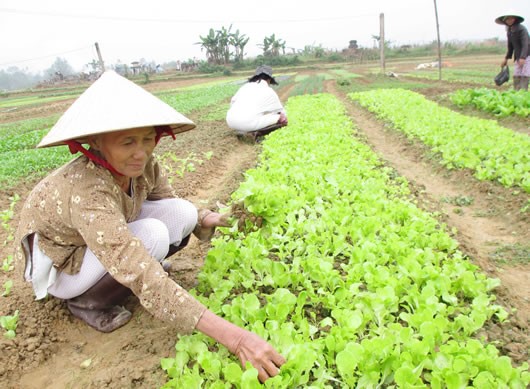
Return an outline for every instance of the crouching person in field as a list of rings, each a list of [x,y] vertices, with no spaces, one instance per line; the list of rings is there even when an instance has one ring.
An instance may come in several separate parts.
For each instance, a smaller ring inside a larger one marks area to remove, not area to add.
[[[226,118],[227,125],[235,131],[241,137],[245,135],[257,140],[275,130],[288,125],[287,114],[277,94],[270,86],[278,84],[272,75],[272,68],[266,65],[262,65],[257,68],[254,75],[243,85],[231,99],[230,107],[227,113]]]
[[[15,241],[16,258],[25,263],[25,279],[32,283],[37,300],[49,295],[65,300],[70,313],[100,332],[111,332],[125,325],[131,319],[131,313],[122,306],[125,299],[132,294],[136,295],[143,307],[157,318],[173,325],[177,333],[186,334],[197,330],[213,338],[238,356],[243,366],[248,360],[258,369],[261,382],[277,374],[285,360],[272,346],[255,334],[239,327],[214,314],[169,277],[162,264],[164,259],[184,247],[193,233],[201,240],[209,240],[218,226],[228,226],[228,216],[207,210],[199,210],[190,202],[176,197],[161,166],[153,156],[153,151],[161,136],[172,136],[195,128],[194,123],[142,88],[112,71],[107,71],[74,102],[40,143],[39,147],[67,145],[72,153],[79,152],[83,154],[50,174],[32,190],[22,210]]]

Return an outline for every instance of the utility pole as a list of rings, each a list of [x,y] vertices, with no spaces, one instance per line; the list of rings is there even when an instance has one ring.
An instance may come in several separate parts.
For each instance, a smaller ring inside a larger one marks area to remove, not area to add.
[[[441,81],[442,77],[442,65],[441,46],[440,33],[439,28],[438,15],[437,8],[437,4],[436,0],[434,0],[434,4],[436,21],[437,36],[438,50],[438,61],[439,77],[439,81]]]
[[[102,72],[105,72],[105,68],[104,63],[99,47],[98,43],[96,41],[95,45],[99,61],[100,68],[102,69]]]
[[[384,25],[384,13],[380,13],[380,37],[379,41],[380,49],[380,61],[382,73],[385,74],[385,46]]]

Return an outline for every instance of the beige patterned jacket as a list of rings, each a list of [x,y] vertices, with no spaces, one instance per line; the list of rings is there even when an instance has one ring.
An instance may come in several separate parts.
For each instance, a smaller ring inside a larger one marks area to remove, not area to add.
[[[108,170],[81,156],[53,172],[35,187],[24,204],[20,217],[20,222],[15,238],[15,257],[19,263],[25,263],[25,254],[21,243],[29,234],[38,233],[40,250],[50,258],[58,270],[73,274],[79,272],[86,248],[90,248],[102,264],[117,281],[131,289],[145,308],[156,317],[175,326],[177,331],[183,334],[192,332],[198,320],[206,308],[185,290],[169,278],[157,260],[149,255],[140,240],[133,236],[127,227],[127,223],[135,220],[139,213],[143,201],[175,197],[164,170],[152,156],[143,175],[133,180],[132,197],[121,190]]]

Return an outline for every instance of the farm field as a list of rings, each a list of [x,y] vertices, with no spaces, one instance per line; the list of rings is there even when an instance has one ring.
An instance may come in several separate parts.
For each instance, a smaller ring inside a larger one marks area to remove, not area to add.
[[[392,179],[408,181],[407,196],[412,204],[429,214],[445,227],[467,261],[477,266],[476,272],[501,282],[494,290],[495,300],[509,315],[504,322],[493,315],[474,336],[493,345],[517,367],[530,359],[530,205],[528,155],[516,179],[479,180],[472,168],[450,169],[437,152],[419,139],[408,136],[350,98],[351,94],[383,89],[409,89],[444,107],[477,120],[493,120],[525,142],[530,134],[530,118],[515,116],[498,118],[491,114],[468,107],[460,108],[451,102],[450,94],[460,89],[492,86],[479,77],[490,70],[495,75],[498,58],[451,58],[451,82],[439,82],[414,70],[418,61],[388,63],[387,68],[399,76],[390,78],[377,74],[377,64],[356,65],[340,64],[274,70],[280,81],[278,92],[282,101],[287,102],[311,93],[330,95],[342,105],[355,130],[351,136],[376,154]],[[126,326],[110,334],[98,333],[71,316],[62,302],[52,299],[43,303],[34,301],[30,286],[22,281],[20,263],[13,270],[5,269],[0,272],[0,286],[11,280],[13,284],[7,296],[1,298],[0,316],[11,315],[18,309],[19,316],[15,339],[0,338],[0,386],[8,388],[123,388],[160,388],[171,379],[161,367],[161,358],[175,358],[176,335],[168,326],[155,320],[132,298],[128,303],[134,317]],[[273,136],[260,145],[239,141],[223,121],[230,94],[235,88],[219,89],[219,97],[207,106],[188,106],[185,113],[197,124],[197,129],[177,136],[176,142],[163,139],[156,152],[171,170],[173,185],[181,196],[189,199],[199,206],[215,206],[216,202],[228,203],[245,179],[244,173],[257,166],[263,151],[274,147]],[[1,182],[0,205],[3,227],[0,233],[0,242],[7,242],[17,223],[17,211],[38,179],[33,172],[19,179]],[[203,282],[200,272],[211,245],[193,240],[187,248],[175,255],[171,275],[186,288],[195,288]],[[49,118],[46,127],[74,101],[66,99],[7,110],[0,109],[0,148],[2,144],[2,129],[19,120]],[[242,80],[246,77],[232,77],[213,82],[211,77],[149,83],[145,88],[167,99],[205,83],[212,88],[224,81]],[[11,253],[11,246],[7,243],[0,247],[0,259],[5,260]],[[305,134],[296,139],[304,145],[311,139],[311,121]],[[281,131],[284,139],[298,123],[290,120],[290,125]],[[348,387],[331,379],[328,387]],[[293,112],[293,117],[304,117],[303,112]]]

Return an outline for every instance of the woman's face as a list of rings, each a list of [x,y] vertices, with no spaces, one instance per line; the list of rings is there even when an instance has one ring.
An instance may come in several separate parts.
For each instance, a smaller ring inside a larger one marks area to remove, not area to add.
[[[90,146],[99,151],[107,162],[120,173],[127,177],[138,177],[143,173],[147,162],[151,155],[155,147],[155,139],[156,133],[153,127],[140,128],[120,131],[97,135],[91,138],[90,142]]]
[[[506,25],[511,26],[513,25],[516,20],[516,18],[512,16],[508,16],[504,18],[504,21]]]

